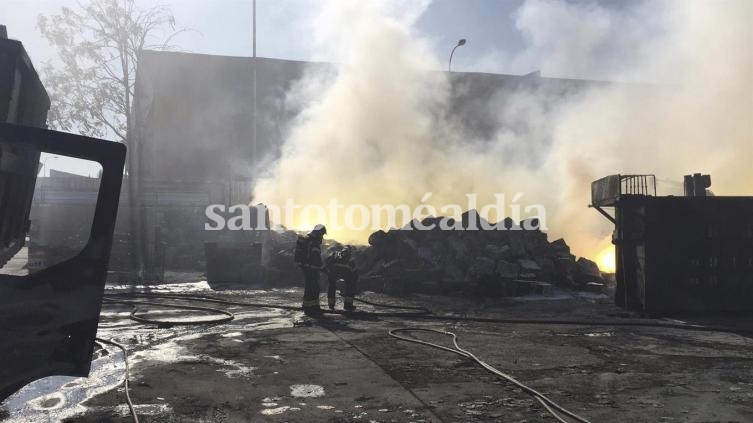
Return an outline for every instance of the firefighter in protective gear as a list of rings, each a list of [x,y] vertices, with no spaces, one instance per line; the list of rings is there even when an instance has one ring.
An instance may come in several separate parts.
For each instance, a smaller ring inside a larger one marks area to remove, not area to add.
[[[354,299],[358,277],[358,272],[354,261],[352,258],[352,248],[348,246],[341,250],[332,252],[326,259],[325,264],[328,276],[328,304],[330,309],[334,310],[336,302],[337,281],[344,280],[345,285],[343,294],[344,300],[344,309],[348,311],[355,311]]]
[[[321,245],[327,228],[319,223],[309,234],[300,241],[304,243],[303,247],[304,251],[302,259],[297,263],[302,270],[305,284],[302,308],[306,314],[320,314],[321,312],[319,301],[320,288],[319,283],[319,273],[325,270],[322,260],[321,253]],[[295,247],[299,250],[299,245]]]

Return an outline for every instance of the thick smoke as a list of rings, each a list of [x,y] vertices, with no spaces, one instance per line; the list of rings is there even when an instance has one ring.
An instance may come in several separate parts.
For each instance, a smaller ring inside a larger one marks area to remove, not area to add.
[[[753,3],[746,0],[712,2],[700,1],[646,2],[625,13],[645,17],[654,35],[633,45],[625,54],[634,61],[622,61],[622,67],[614,79],[633,82],[612,85],[589,92],[586,97],[567,106],[555,126],[553,147],[548,156],[547,167],[554,168],[564,183],[555,204],[562,206],[551,226],[561,230],[580,252],[587,254],[608,244],[609,226],[595,217],[584,216],[583,203],[588,197],[589,181],[608,174],[655,173],[659,179],[659,194],[671,194],[676,185],[661,182],[670,179],[680,181],[683,174],[702,172],[712,174],[713,190],[717,195],[753,195],[753,39],[750,24],[753,13]],[[551,3],[535,2],[528,6],[547,8]],[[599,241],[600,232],[607,236]]]
[[[255,200],[282,205],[288,197],[300,204],[327,205],[332,197],[342,204],[406,204],[415,208],[426,192],[433,192],[428,204],[466,204],[465,194],[478,193],[479,203],[493,202],[493,194],[524,192],[521,204],[545,204],[551,237],[564,236],[578,254],[594,257],[609,244],[610,224],[587,206],[591,181],[613,173],[655,173],[661,181],[693,172],[711,172],[715,194],[753,194],[753,35],[750,28],[753,3],[746,1],[682,1],[630,2],[622,9],[607,9],[597,5],[536,0],[525,2],[516,15],[516,24],[530,44],[517,57],[505,58],[505,69],[541,69],[544,76],[592,78],[619,82],[594,86],[575,95],[560,96],[547,89],[492,94],[486,104],[475,105],[480,113],[497,113],[500,123],[491,134],[477,131],[453,114],[450,99],[464,84],[451,85],[440,58],[433,57],[427,43],[411,26],[427,5],[423,3],[407,11],[393,3],[328,1],[318,22],[317,42],[330,53],[338,66],[335,75],[308,74],[287,97],[289,101],[307,105],[291,127],[281,157],[272,168],[270,176],[256,185]],[[330,233],[335,239],[364,241],[370,231]],[[304,227],[314,224],[299,218],[293,224]],[[514,129],[505,123],[518,122]]]

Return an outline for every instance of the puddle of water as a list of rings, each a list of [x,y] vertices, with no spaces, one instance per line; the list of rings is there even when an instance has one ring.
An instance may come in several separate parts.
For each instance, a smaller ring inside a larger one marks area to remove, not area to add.
[[[121,384],[125,371],[121,352],[117,350],[92,361],[90,374],[89,378],[83,378],[63,376],[53,376],[40,379],[27,385],[3,401],[0,407],[8,411],[4,421],[10,423],[25,423],[31,421],[60,421],[83,413],[87,410],[81,403],[95,396],[113,389]]]
[[[243,335],[241,332],[230,332],[228,333],[223,334],[220,336],[227,338],[239,337]]]
[[[238,377],[252,376],[256,367],[248,366],[232,360],[225,359],[199,354],[190,354],[187,348],[177,343],[176,340],[189,340],[200,338],[202,334],[191,334],[171,340],[162,344],[154,346],[146,350],[140,351],[134,354],[132,360],[135,363],[147,361],[158,361],[167,363],[190,362],[204,362],[218,365],[224,368],[216,370],[231,378]]]
[[[288,411],[298,411],[301,409],[297,407],[284,406],[280,407],[274,408],[269,408],[261,410],[261,414],[266,416],[279,415],[284,413]]]
[[[138,313],[139,317],[157,320],[168,320],[178,322],[211,322],[218,318],[218,314],[209,312],[199,311],[189,311],[173,308],[169,305],[163,306],[155,306],[149,309],[140,309]]]
[[[592,332],[590,333],[585,333],[585,336],[590,337],[610,337],[614,335],[612,332]]]
[[[256,368],[234,361],[203,355],[192,354],[176,341],[189,341],[211,334],[217,334],[236,342],[254,341],[254,338],[240,339],[245,333],[237,330],[258,330],[292,327],[292,319],[287,312],[280,310],[250,310],[237,312],[238,320],[246,321],[232,328],[237,331],[228,332],[228,325],[198,333],[191,329],[175,328],[157,332],[150,325],[140,325],[128,320],[129,312],[114,310],[102,311],[100,328],[104,332],[101,337],[112,338],[128,346],[132,365],[142,361],[158,361],[165,362],[196,361],[212,363],[222,368],[217,370],[230,377],[243,377],[252,375]],[[57,421],[67,419],[86,412],[87,407],[80,405],[89,399],[119,386],[125,373],[121,351],[111,350],[107,356],[95,358],[92,362],[90,376],[86,378],[55,376],[41,379],[31,383],[0,403],[0,419],[13,423],[33,421]],[[135,287],[157,293],[182,293],[213,292],[207,283],[202,282]],[[167,404],[144,404],[136,406],[139,414],[165,415],[172,411]],[[324,396],[323,387],[311,390],[302,389],[303,396]],[[106,292],[130,291],[134,286],[107,286]],[[165,315],[181,314],[168,308],[149,311]],[[129,414],[125,404],[117,406],[117,412],[125,417]],[[295,407],[288,407],[282,412],[300,410]],[[298,292],[294,290],[275,290],[282,293]],[[264,322],[249,322],[250,319],[264,319]],[[237,291],[245,296],[251,291]],[[281,360],[277,355],[269,358]]]
[[[104,317],[123,318],[127,318],[130,316],[130,312],[111,312],[101,311],[100,313],[100,317]]]
[[[253,375],[253,371],[257,368],[256,367],[246,366],[241,365],[235,362],[228,360],[221,360],[221,364],[225,366],[235,366],[237,369],[225,370],[219,369],[216,371],[225,373],[225,375],[231,378],[240,377],[248,377]]]
[[[213,291],[207,282],[208,281],[198,281],[200,282],[179,283],[175,283],[156,285],[135,285],[108,285],[105,290],[108,291],[126,291],[137,290],[155,293],[194,293],[204,291]]]
[[[301,398],[308,398],[321,397],[325,395],[324,387],[318,385],[308,384],[297,384],[290,387],[291,392],[291,396]]]
[[[65,404],[65,399],[63,395],[59,393],[54,393],[49,395],[43,396],[30,401],[29,403],[34,409],[42,411],[43,410],[52,410],[62,408]]]
[[[155,416],[163,416],[170,415],[173,411],[172,407],[166,404],[134,404],[134,408],[138,416],[150,415]],[[130,417],[130,411],[127,404],[121,404],[115,407],[115,411],[119,416],[126,417]]]
[[[286,294],[294,293],[298,293],[301,291],[298,289],[285,289],[275,288],[271,290],[273,291],[271,292],[280,293],[288,293]]]
[[[285,314],[285,310],[277,309],[253,309],[245,308],[241,310],[235,310],[234,313],[236,317],[235,320],[236,322],[248,319],[262,319],[278,317]]]
[[[264,321],[260,322],[256,322],[245,325],[244,324],[244,328],[249,329],[263,330],[266,329],[274,329],[289,328],[294,326],[292,318],[286,317],[279,317],[277,318],[270,318]],[[243,320],[241,319],[235,319],[238,320]]]

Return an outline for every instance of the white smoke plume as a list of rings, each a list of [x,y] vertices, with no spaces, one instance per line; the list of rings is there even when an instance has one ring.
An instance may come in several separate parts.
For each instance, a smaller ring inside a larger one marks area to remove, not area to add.
[[[594,257],[609,244],[611,224],[587,207],[591,180],[613,173],[656,173],[660,181],[694,172],[711,173],[715,194],[753,195],[753,32],[753,3],[746,0],[707,1],[691,0],[629,2],[617,10],[592,3],[529,0],[516,13],[516,24],[530,45],[518,55],[505,60],[503,69],[541,69],[544,76],[608,79],[618,83],[594,86],[574,97],[558,98],[544,90],[492,95],[488,104],[478,105],[479,112],[499,114],[503,121],[524,121],[524,131],[499,125],[492,136],[478,134],[450,113],[451,89],[447,73],[441,72],[444,60],[433,57],[427,42],[412,26],[429,3],[423,2],[406,10],[403,3],[328,1],[317,23],[316,41],[338,65],[335,75],[310,74],[288,95],[289,101],[307,105],[290,130],[281,156],[269,176],[256,185],[254,199],[270,204],[283,204],[288,197],[300,204],[326,204],[334,197],[342,204],[420,204],[423,193],[431,192],[430,205],[465,204],[465,193],[478,193],[479,203],[493,201],[492,194],[524,192],[523,204],[540,203],[547,206],[550,238],[564,236],[577,254]],[[330,233],[339,240],[365,241],[369,231]],[[295,225],[313,226],[299,219]]]
[[[638,84],[617,84],[592,91],[581,101],[568,105],[556,124],[553,147],[548,156],[548,164],[565,182],[555,203],[564,205],[551,226],[560,229],[583,255],[608,245],[609,225],[587,217],[579,207],[588,197],[589,181],[608,174],[655,173],[659,179],[659,194],[671,194],[673,186],[660,182],[668,179],[681,180],[682,175],[697,172],[710,173],[716,195],[753,195],[753,57],[753,33],[749,24],[753,15],[753,3],[745,0],[712,2],[692,1],[654,1],[642,3],[631,11],[632,16],[645,16],[655,36],[638,42],[625,52],[632,59],[624,64],[614,79],[643,82]],[[533,2],[544,9],[552,4],[547,2]],[[599,240],[599,232],[607,236]]]

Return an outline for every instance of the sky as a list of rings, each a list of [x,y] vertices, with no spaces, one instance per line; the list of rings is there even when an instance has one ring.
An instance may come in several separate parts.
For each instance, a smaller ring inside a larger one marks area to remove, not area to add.
[[[325,0],[257,0],[257,55],[282,59],[327,61],[341,64],[338,76],[310,107],[316,109],[322,103],[337,110],[328,114],[304,114],[301,140],[330,143],[326,130],[318,137],[308,136],[316,129],[327,129],[332,116],[364,108],[353,106],[354,95],[340,95],[343,86],[366,79],[377,103],[393,85],[391,77],[406,77],[404,90],[394,90],[395,104],[400,104],[420,122],[427,104],[411,104],[411,93],[423,100],[441,97],[442,84],[422,92],[426,78],[409,79],[416,71],[425,76],[425,69],[446,70],[447,58],[460,37],[468,42],[455,53],[452,70],[520,74],[538,71],[545,77],[593,79],[614,82],[558,107],[557,115],[545,113],[555,101],[537,92],[494,106],[498,113],[527,117],[534,134],[520,138],[502,126],[492,140],[503,155],[506,143],[522,145],[537,139],[547,140],[549,148],[541,151],[550,161],[533,175],[515,173],[518,169],[501,169],[495,155],[468,158],[480,175],[504,175],[503,180],[559,181],[559,198],[551,198],[550,186],[531,185],[526,190],[546,196],[548,206],[559,207],[561,219],[580,218],[583,207],[568,208],[574,197],[587,201],[589,181],[610,173],[651,173],[660,169],[670,178],[697,171],[713,173],[720,193],[749,193],[751,177],[750,169],[753,89],[752,0],[342,0],[332,9]],[[188,29],[173,40],[179,51],[246,57],[252,54],[252,0],[174,0],[161,2],[173,11],[177,27]],[[58,13],[63,6],[75,7],[78,0],[0,0],[0,24],[7,25],[9,36],[23,41],[34,64],[56,59],[36,27],[37,15]],[[607,225],[567,228],[569,241],[581,233],[591,237],[576,242],[585,253],[609,243]],[[363,139],[363,120],[375,127],[396,129],[395,118],[380,122],[371,109],[352,117],[351,132],[344,131],[343,142]],[[48,161],[49,168],[67,170],[63,159]],[[640,95],[640,87],[650,87],[655,95],[648,99]],[[405,140],[415,135],[416,124],[407,126]],[[135,0],[141,7],[152,7],[153,1]],[[418,140],[434,139],[432,133],[421,134]],[[295,157],[284,157],[280,163],[295,163]],[[382,113],[392,118],[394,109]],[[431,176],[437,169],[423,169]]]
[[[459,38],[468,39],[467,44],[457,51],[453,59],[453,68],[460,71],[514,72],[526,73],[534,70],[535,64],[530,65],[530,69],[511,69],[504,64],[504,58],[513,56],[525,48],[525,34],[515,25],[515,15],[523,0],[413,0],[399,3],[408,5],[415,4],[422,12],[414,26],[416,31],[429,40],[437,57],[447,57]],[[219,55],[252,56],[252,0],[173,0],[160,2],[172,10],[178,26],[189,30],[176,38],[174,44],[182,51]],[[300,60],[328,60],[316,51],[311,34],[311,22],[322,2],[315,0],[257,0],[257,55],[267,57]],[[33,62],[38,63],[54,58],[54,53],[40,35],[36,25],[38,14],[56,14],[63,6],[76,7],[78,0],[0,0],[0,23],[8,27],[9,37],[23,41]],[[625,2],[601,0],[586,2],[617,8]],[[155,2],[146,0],[137,0],[137,4],[148,8]]]
[[[453,70],[521,74],[541,70],[536,60],[514,61],[531,43],[524,30],[516,26],[516,16],[524,0],[357,0],[362,1],[394,1],[398,9],[419,15],[412,25],[418,36],[428,41],[435,56],[447,60],[452,49],[462,37],[468,42],[453,55]],[[207,54],[235,56],[252,56],[252,0],[167,0],[159,3],[166,5],[174,14],[177,27],[186,29],[173,42],[179,51]],[[315,30],[312,23],[323,2],[316,0],[257,0],[257,56],[296,60],[337,61],[318,48],[312,34]],[[6,25],[9,37],[22,41],[33,63],[40,67],[42,63],[57,60],[54,51],[42,37],[37,27],[37,16],[56,14],[64,7],[76,8],[81,0],[0,0],[0,25]],[[68,159],[51,159],[47,164],[48,168],[84,173],[96,172]],[[543,76],[608,79],[609,75],[589,75],[565,72],[561,69],[545,70]],[[583,3],[618,9],[626,2],[617,0],[569,0],[574,4]],[[155,2],[150,0],[136,0],[137,5],[146,8],[152,7]],[[166,34],[156,34],[156,38],[165,38]]]
[[[398,1],[398,8],[420,15],[412,25],[419,36],[427,40],[437,58],[447,57],[459,39],[465,38],[468,42],[453,55],[453,70],[504,73],[527,73],[537,70],[535,64],[512,66],[505,59],[516,55],[525,48],[524,34],[515,26],[515,15],[524,0],[422,0]],[[172,0],[160,2],[168,7],[174,15],[177,27],[187,29],[172,40],[177,50],[195,53],[235,56],[253,56],[252,0]],[[336,61],[333,57],[318,49],[312,35],[314,18],[318,13],[322,3],[317,0],[257,0],[257,56],[296,60]],[[37,27],[37,16],[57,14],[64,7],[76,8],[80,0],[0,0],[0,24],[7,27],[9,38],[22,41],[33,63],[40,67],[42,63],[57,60],[55,52],[41,35]],[[46,161],[46,168],[85,174],[96,174],[98,169],[73,159],[52,157]],[[138,6],[149,8],[155,3],[148,0],[136,0]],[[156,38],[162,38],[168,34],[157,34]],[[608,5],[614,1],[601,1]]]
[[[513,15],[523,0],[436,0],[430,3],[420,0],[411,2],[421,9],[422,14],[415,25],[416,30],[429,40],[438,57],[447,56],[459,38],[465,38],[469,41],[453,57],[454,70],[478,70],[492,72],[502,72],[496,61],[487,59],[501,52],[512,54],[523,46],[520,32],[515,29]],[[177,27],[187,29],[175,38],[173,43],[179,51],[207,54],[235,56],[253,56],[252,0],[173,0],[163,2],[174,14]],[[311,25],[321,3],[316,0],[257,0],[257,56],[297,60],[332,61],[331,57],[318,51],[310,34],[314,31]],[[0,24],[7,27],[9,38],[22,41],[33,63],[40,67],[42,63],[57,60],[54,51],[36,28],[39,14],[57,14],[64,7],[76,8],[80,0],[0,0]],[[84,174],[97,174],[96,168],[74,159],[51,157],[46,162],[45,168]],[[151,7],[155,2],[147,0],[136,0],[137,5],[146,8]]]

